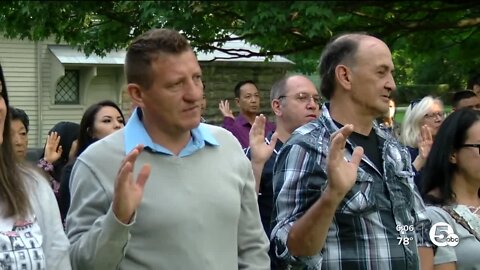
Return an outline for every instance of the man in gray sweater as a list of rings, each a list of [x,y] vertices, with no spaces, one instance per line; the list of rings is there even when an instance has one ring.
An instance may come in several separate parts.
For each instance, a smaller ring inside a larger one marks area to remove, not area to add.
[[[203,94],[202,73],[196,57],[187,40],[177,32],[169,29],[154,29],[140,36],[129,46],[125,62],[128,93],[136,107],[125,128],[90,146],[78,159],[73,169],[70,187],[72,195],[71,207],[67,217],[67,233],[72,245],[70,253],[74,269],[173,269],[177,270],[206,269],[212,270],[245,269],[269,269],[268,242],[261,225],[254,186],[254,179],[250,164],[237,140],[227,131],[221,128],[200,123],[200,104]]]

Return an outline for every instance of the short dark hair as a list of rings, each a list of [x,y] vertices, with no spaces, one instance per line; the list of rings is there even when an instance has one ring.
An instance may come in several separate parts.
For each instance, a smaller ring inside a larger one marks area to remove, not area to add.
[[[454,93],[452,97],[452,105],[455,109],[458,105],[461,100],[466,99],[477,96],[473,91],[469,90],[462,90]]]
[[[320,80],[320,90],[323,96],[328,100],[332,97],[335,86],[335,70],[338,65],[343,63],[349,65],[355,65],[355,56],[359,46],[360,39],[367,36],[365,33],[351,33],[349,34],[344,34],[334,37],[326,46],[320,58],[319,70]]]
[[[25,111],[21,109],[14,107],[10,107],[11,116],[11,120],[13,121],[16,120],[20,120],[24,126],[25,127],[27,134],[29,130],[29,118]]]
[[[255,86],[258,90],[258,88],[254,81],[250,80],[244,80],[237,83],[234,88],[234,94],[236,98],[239,98],[240,96],[240,89],[243,85],[247,84],[251,84]]]
[[[472,75],[472,76],[469,80],[467,84],[467,89],[472,90],[473,90],[474,85],[480,85],[480,73],[479,73]]]
[[[152,73],[151,66],[152,62],[158,58],[163,53],[177,55],[192,49],[187,39],[177,31],[170,29],[153,29],[142,34],[133,41],[128,48],[125,61],[125,71],[127,83],[136,83],[145,89],[149,89],[153,82],[154,73]]]
[[[444,205],[452,202],[455,197],[452,187],[453,174],[458,170],[455,164],[450,162],[451,155],[461,147],[466,142],[468,129],[474,124],[480,120],[480,112],[468,108],[464,108],[450,114],[443,122],[439,129],[427,159],[425,167],[422,170],[422,187],[421,189],[423,198],[434,204]],[[438,189],[440,196],[436,197],[429,195],[428,192]]]

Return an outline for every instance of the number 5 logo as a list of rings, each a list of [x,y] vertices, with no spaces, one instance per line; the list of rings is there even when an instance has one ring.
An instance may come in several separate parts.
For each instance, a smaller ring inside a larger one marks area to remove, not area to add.
[[[444,222],[439,222],[434,224],[431,228],[429,232],[429,236],[432,243],[439,247],[452,246],[457,246],[459,242],[459,238],[454,232],[451,226],[448,224]]]

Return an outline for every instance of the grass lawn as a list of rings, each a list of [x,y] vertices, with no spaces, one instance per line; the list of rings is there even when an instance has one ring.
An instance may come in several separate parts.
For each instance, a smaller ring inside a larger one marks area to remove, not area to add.
[[[396,109],[395,117],[394,117],[396,122],[398,123],[402,123],[403,121],[403,120],[405,113],[406,108],[400,108],[400,107]]]

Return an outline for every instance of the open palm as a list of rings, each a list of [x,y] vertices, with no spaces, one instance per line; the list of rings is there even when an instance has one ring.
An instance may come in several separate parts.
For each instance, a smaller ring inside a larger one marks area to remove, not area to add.
[[[346,160],[344,154],[347,137],[353,132],[353,125],[346,125],[337,132],[333,134],[327,159],[327,169],[328,185],[331,190],[340,196],[344,197],[353,186],[357,177],[357,170],[363,154],[363,147],[357,147],[355,148],[350,161]]]
[[[419,155],[424,159],[426,160],[428,157],[430,151],[433,144],[433,138],[430,129],[425,125],[421,127],[421,135],[418,142]]]
[[[148,163],[142,167],[136,179],[133,176],[133,169],[137,158],[143,149],[142,144],[133,149],[126,157],[123,161],[116,179],[115,184],[112,206],[115,216],[125,224],[129,224],[136,210],[139,206],[143,198],[144,188],[150,174],[151,167]]]
[[[45,148],[44,159],[50,163],[54,163],[55,161],[59,160],[63,152],[63,149],[61,145],[59,145],[60,143],[60,135],[56,132],[51,132],[47,137]]]
[[[224,117],[227,117],[234,118],[234,116],[232,110],[230,108],[229,101],[227,100],[221,100],[219,104],[219,109]]]
[[[251,154],[251,158],[252,162],[255,162],[264,164],[271,156],[275,147],[277,139],[277,133],[273,134],[270,144],[265,143],[265,131],[266,117],[262,114],[256,117],[255,120],[250,130],[249,135],[249,143]]]

